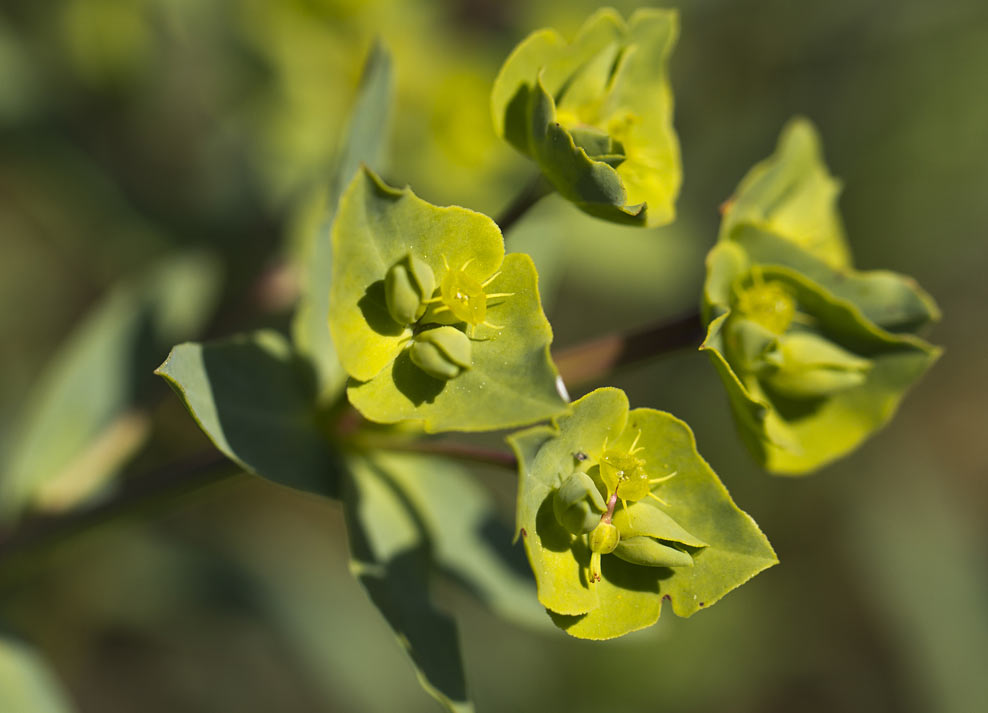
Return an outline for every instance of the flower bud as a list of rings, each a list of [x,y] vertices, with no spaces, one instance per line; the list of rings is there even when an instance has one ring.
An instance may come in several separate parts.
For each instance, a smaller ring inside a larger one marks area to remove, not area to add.
[[[557,520],[569,532],[579,535],[590,531],[597,527],[601,516],[606,509],[606,504],[592,479],[585,473],[578,471],[568,477],[555,493],[553,499],[553,509]]]
[[[392,318],[398,323],[404,325],[412,323],[421,317],[426,308],[425,301],[431,297],[436,287],[433,271],[425,262],[409,253],[389,269],[385,278],[385,297],[388,310]]]
[[[409,354],[411,361],[426,373],[438,379],[447,380],[454,378],[471,366],[471,344],[469,339],[462,331],[450,326],[443,326],[424,331],[415,336]]]
[[[815,334],[808,332],[799,332],[783,336],[774,352],[766,358],[779,367],[765,378],[766,383],[779,393],[792,398],[810,398],[827,396],[863,384],[871,367],[871,361],[858,356]]]
[[[621,539],[614,549],[614,554],[621,559],[630,563],[644,566],[663,567],[693,566],[693,559],[688,553],[673,547],[665,545],[650,537],[637,536]]]

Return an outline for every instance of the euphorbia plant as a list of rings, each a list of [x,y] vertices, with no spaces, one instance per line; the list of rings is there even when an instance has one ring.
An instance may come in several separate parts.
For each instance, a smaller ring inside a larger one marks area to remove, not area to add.
[[[342,500],[350,537],[351,569],[399,637],[427,690],[452,710],[469,710],[454,624],[429,598],[430,571],[448,571],[502,615],[525,622],[548,620],[574,637],[609,640],[657,621],[665,600],[680,617],[697,613],[778,560],[763,532],[736,504],[700,453],[689,426],[670,414],[639,404],[615,388],[601,388],[572,403],[550,353],[552,333],[541,306],[536,269],[529,256],[505,251],[504,225],[465,207],[436,207],[358,162],[373,164],[385,115],[390,64],[379,50],[370,59],[321,228],[313,233],[291,341],[267,331],[212,344],[179,344],[160,369],[217,447],[248,470],[276,481]],[[838,188],[823,166],[814,129],[802,120],[787,128],[775,157],[755,167],[725,207],[722,233],[708,260],[708,274],[701,298],[707,350],[723,379],[743,438],[759,461],[773,472],[807,472],[848,452],[888,419],[904,392],[935,359],[937,351],[913,333],[938,315],[931,299],[910,281],[893,274],[854,271],[834,203]],[[666,64],[679,27],[674,10],[645,10],[624,21],[613,11],[600,11],[570,43],[548,29],[531,35],[509,57],[494,83],[491,102],[496,132],[538,166],[540,178],[527,203],[553,189],[589,215],[646,228],[673,220],[681,173]],[[466,468],[473,461],[501,464],[519,471],[515,536],[522,539],[535,579],[520,576],[478,532],[493,515],[491,499]],[[470,440],[426,437],[427,433],[523,428],[508,438],[513,451],[481,448]]]

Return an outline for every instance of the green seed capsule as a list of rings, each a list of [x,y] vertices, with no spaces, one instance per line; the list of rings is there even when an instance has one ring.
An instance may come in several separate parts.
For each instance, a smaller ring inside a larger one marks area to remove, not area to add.
[[[620,539],[620,535],[617,528],[611,523],[601,522],[590,532],[589,539],[590,550],[595,553],[606,554],[613,552],[619,544]]]
[[[620,536],[618,530],[613,524],[606,522],[600,522],[589,534],[588,539],[591,552],[589,579],[591,583],[601,581],[601,555],[613,552],[619,544]]]
[[[401,325],[411,324],[420,318],[426,309],[425,301],[429,299],[435,290],[436,285],[433,271],[425,262],[410,253],[388,270],[385,280],[385,297],[388,310],[392,318]]]
[[[601,516],[606,509],[606,504],[592,479],[585,473],[578,471],[569,476],[555,493],[553,499],[553,509],[557,520],[568,531],[574,534],[582,534],[590,531],[597,527]]]
[[[793,398],[811,398],[828,396],[865,383],[872,364],[870,360],[858,356],[817,335],[807,332],[801,332],[780,337],[778,349],[772,354],[772,361],[777,364],[777,369],[767,376],[766,380],[776,391]]]
[[[461,331],[450,325],[427,330],[415,336],[409,352],[410,360],[426,373],[438,379],[447,380],[454,378],[471,366],[471,346],[469,338]]]
[[[665,545],[650,537],[638,536],[621,539],[613,551],[616,556],[623,560],[636,565],[659,567],[693,566],[693,560],[689,554],[681,550]]]

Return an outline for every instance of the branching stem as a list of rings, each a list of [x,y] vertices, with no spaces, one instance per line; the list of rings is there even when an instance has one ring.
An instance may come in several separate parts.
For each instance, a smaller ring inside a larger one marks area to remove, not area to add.
[[[671,321],[649,326],[637,331],[604,336],[554,353],[553,358],[565,382],[570,385],[599,381],[617,368],[685,348],[696,348],[702,341],[704,336],[699,314],[693,313]]]
[[[524,187],[498,216],[496,222],[505,238],[511,227],[531,209],[539,200],[553,192],[552,186],[540,173]]]
[[[172,499],[233,476],[240,472],[240,468],[217,451],[204,451],[181,461],[164,466],[142,476],[121,480],[119,489],[107,499],[63,513],[31,516],[19,523],[14,530],[0,532],[0,563],[16,554],[54,543],[85,529]]]

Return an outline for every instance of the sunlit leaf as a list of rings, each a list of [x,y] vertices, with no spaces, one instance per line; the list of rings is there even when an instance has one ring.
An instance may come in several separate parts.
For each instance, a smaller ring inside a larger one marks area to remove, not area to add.
[[[740,240],[720,243],[709,255],[706,291],[708,333],[703,345],[723,379],[742,438],[759,461],[770,471],[782,474],[807,473],[851,451],[890,419],[906,392],[938,357],[940,351],[914,335],[890,332],[870,320],[865,310],[894,325],[925,323],[937,316],[931,301],[908,280],[891,273],[859,273],[846,268],[838,272],[815,260],[812,269],[799,270],[815,259],[796,249],[795,269],[786,264],[787,248],[770,255],[763,247],[767,240],[749,241],[756,229],[746,228],[739,233]],[[760,353],[750,354],[752,335],[757,333],[758,316],[753,319],[740,298],[757,283],[778,286],[793,304],[794,315],[777,333],[766,329]],[[844,353],[868,364],[850,377],[839,369],[811,369],[793,373],[784,361],[786,340],[807,337],[824,340]],[[807,274],[825,277],[834,290],[809,278]],[[782,239],[771,239],[771,245],[787,246]],[[795,387],[803,380],[802,396]],[[833,384],[821,390],[820,384]]]
[[[540,427],[517,434],[509,439],[516,451],[520,467],[517,524],[536,578],[540,602],[547,607],[555,624],[577,638],[609,639],[649,626],[659,618],[662,601],[667,598],[677,616],[691,616],[777,561],[771,547],[752,519],[736,507],[719,479],[697,452],[693,434],[683,422],[666,413],[649,409],[629,410],[627,399],[619,389],[599,389],[574,403],[571,414],[557,418],[555,428]],[[691,566],[656,567],[632,564],[605,552],[601,558],[600,581],[592,581],[589,537],[568,532],[553,515],[552,497],[568,475],[584,469],[601,485],[599,471],[616,454],[633,454],[647,479],[650,497],[633,498],[619,487],[613,493],[601,486],[601,494],[616,502],[613,522],[623,538],[648,535],[671,544],[690,555]]]
[[[435,207],[416,197],[409,189],[393,190],[367,170],[358,174],[344,196],[334,229],[334,272],[331,297],[330,328],[344,367],[356,381],[347,391],[351,402],[369,419],[381,422],[421,420],[426,430],[486,430],[521,425],[550,417],[567,407],[556,388],[557,373],[548,355],[552,332],[541,308],[534,265],[526,255],[504,255],[503,241],[496,225],[487,217],[460,207]],[[400,325],[390,313],[384,293],[387,274],[410,256],[427,264],[436,278],[436,294],[423,316],[415,323]],[[408,351],[421,334],[439,325],[453,325],[470,339],[471,365],[449,381],[435,378],[411,361]],[[471,295],[460,311],[457,300],[465,292]]]
[[[748,223],[784,237],[827,264],[835,267],[850,266],[850,256],[837,203],[841,187],[840,182],[830,175],[823,160],[819,137],[814,127],[808,120],[800,118],[789,122],[783,130],[775,154],[755,165],[742,180],[731,199],[727,203],[721,227],[721,237],[729,235],[737,225]]]
[[[678,142],[672,126],[672,97],[666,62],[678,35],[678,14],[673,10],[639,9],[626,24],[614,10],[601,10],[590,18],[570,44],[553,30],[541,30],[530,35],[508,57],[495,82],[490,103],[496,132],[521,152],[534,160],[559,193],[591,215],[622,223],[653,226],[673,221],[682,172]]]

